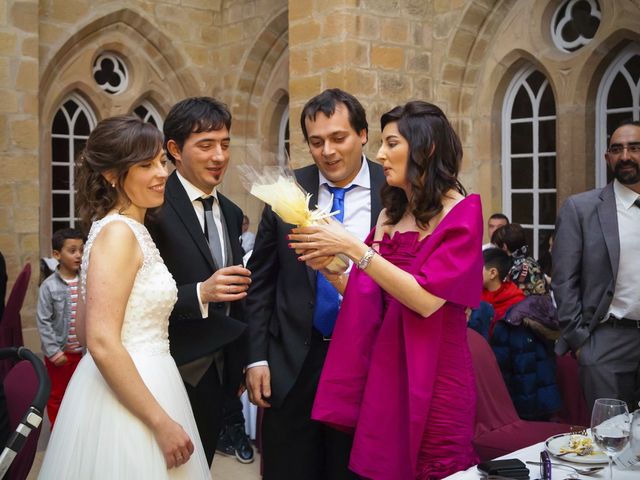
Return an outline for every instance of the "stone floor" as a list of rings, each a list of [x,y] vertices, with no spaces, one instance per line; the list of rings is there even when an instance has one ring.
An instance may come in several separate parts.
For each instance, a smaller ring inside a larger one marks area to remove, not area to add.
[[[220,455],[215,455],[212,467],[212,478],[216,480],[260,480],[261,477],[259,472],[260,460],[260,456],[256,452],[256,457],[254,462],[250,464],[241,464],[233,457],[227,457]],[[39,471],[41,466],[49,436],[49,426],[48,419],[45,418],[45,423],[38,444],[38,450],[30,473],[26,480],[36,480]]]

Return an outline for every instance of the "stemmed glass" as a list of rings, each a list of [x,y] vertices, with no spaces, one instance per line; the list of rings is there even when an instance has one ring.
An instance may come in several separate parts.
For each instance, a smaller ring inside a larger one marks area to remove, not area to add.
[[[630,418],[626,402],[620,400],[603,398],[596,400],[593,408],[591,420],[591,432],[595,442],[608,456],[609,464],[609,480],[612,480],[612,464],[613,456],[623,450],[623,449],[629,441],[630,429]]]

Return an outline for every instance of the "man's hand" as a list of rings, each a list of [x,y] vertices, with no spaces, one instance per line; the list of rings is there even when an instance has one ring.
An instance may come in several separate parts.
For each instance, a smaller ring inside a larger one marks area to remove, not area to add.
[[[68,357],[63,353],[62,355],[57,358],[52,363],[57,367],[59,367],[65,365],[68,361]]]
[[[271,396],[270,375],[270,370],[268,366],[257,366],[248,369],[246,373],[246,381],[249,398],[252,403],[259,407],[268,408],[271,406],[266,400]]]
[[[243,299],[247,295],[247,291],[251,282],[250,276],[251,272],[247,269],[241,266],[230,266],[218,270],[210,277],[200,285],[200,294],[201,300],[204,304],[211,302],[217,303],[224,302],[231,302]]]

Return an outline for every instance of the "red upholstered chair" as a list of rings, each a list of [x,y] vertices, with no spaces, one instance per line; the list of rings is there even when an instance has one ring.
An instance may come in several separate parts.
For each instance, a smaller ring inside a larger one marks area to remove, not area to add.
[[[559,421],[574,425],[589,426],[591,413],[587,407],[580,381],[577,360],[570,353],[556,358],[556,369],[557,382],[563,401],[563,406],[556,416]]]
[[[14,432],[31,403],[38,389],[38,378],[32,365],[29,361],[21,360],[7,374],[3,382],[10,429]],[[42,427],[41,426],[30,434],[25,443],[11,464],[6,477],[10,480],[23,480],[27,478],[35,457],[39,435]]]
[[[468,343],[472,356],[477,388],[477,408],[473,444],[481,461],[489,460],[542,441],[553,435],[570,431],[570,425],[558,423],[526,421],[519,418],[505,384],[494,354],[488,342],[479,334],[473,330],[467,328]]]
[[[23,346],[22,327],[20,313],[25,297],[31,275],[31,265],[27,263],[17,278],[14,284],[5,307],[2,319],[0,321],[0,347],[14,347]],[[2,360],[0,363],[0,382],[4,379],[8,372],[15,364],[15,360]]]

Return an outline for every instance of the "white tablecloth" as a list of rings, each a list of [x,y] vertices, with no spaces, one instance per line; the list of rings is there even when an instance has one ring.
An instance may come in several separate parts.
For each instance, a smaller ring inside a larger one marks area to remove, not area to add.
[[[503,459],[516,458],[524,462],[528,461],[539,461],[540,452],[544,449],[544,441],[511,453],[499,458]],[[613,480],[640,480],[640,465],[637,465],[630,470],[622,470],[614,464],[613,473]],[[475,466],[464,471],[458,472],[446,478],[446,480],[478,480],[483,478]],[[565,468],[552,467],[552,480],[564,480],[572,470]],[[606,468],[594,475],[586,476],[581,475],[579,479],[586,479],[603,480],[608,479],[608,466],[602,464]],[[581,464],[564,462],[559,458],[555,458],[550,456],[552,463],[564,463],[578,468],[596,466],[592,464]],[[530,479],[536,479],[540,478],[538,465],[527,465],[530,471]]]

